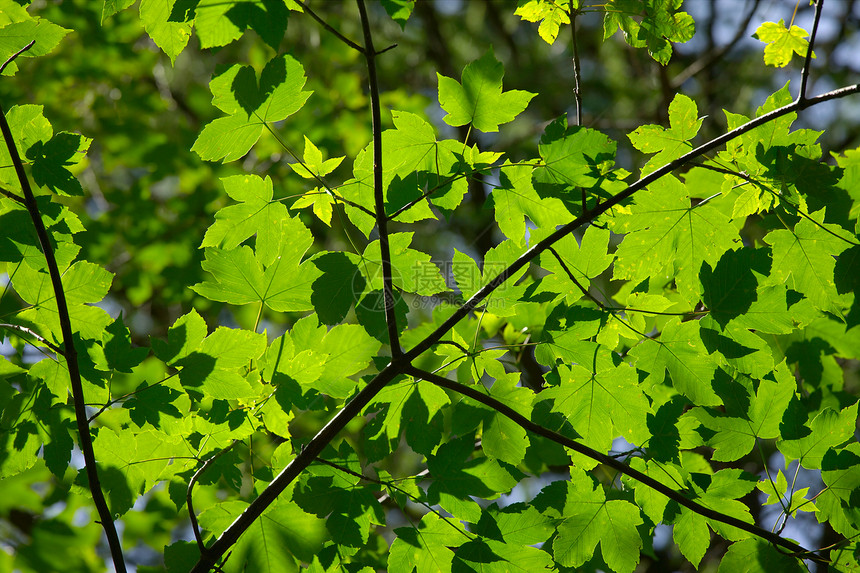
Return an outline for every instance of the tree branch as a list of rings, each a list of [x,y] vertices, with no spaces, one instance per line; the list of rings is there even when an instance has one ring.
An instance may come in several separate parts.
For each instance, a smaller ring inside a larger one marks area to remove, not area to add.
[[[90,430],[88,425],[82,383],[68,307],[66,300],[60,272],[51,245],[48,233],[41,216],[4,112],[0,105],[0,127],[24,195],[25,204],[35,228],[41,248],[45,257],[57,306],[59,320],[63,337],[64,352],[69,374],[75,413],[75,419],[80,441],[79,445],[85,461],[85,470],[94,504],[107,539],[115,569],[119,573],[125,573],[126,569],[121,544],[109,509],[100,484]],[[3,64],[0,70],[11,62],[12,57]],[[33,41],[25,49],[18,52],[18,55],[33,45]]]
[[[36,339],[39,342],[43,344],[59,355],[64,356],[65,352],[60,348],[55,345],[31,329],[21,325],[5,323],[0,323],[0,328],[5,328],[18,331],[29,335]]]
[[[0,194],[22,205],[26,205],[25,199],[10,191],[1,187],[0,188]]]
[[[791,541],[771,532],[733,517],[703,506],[689,499],[679,492],[671,488],[609,455],[602,453],[565,436],[537,424],[496,399],[483,393],[476,387],[467,386],[435,374],[429,373],[411,365],[406,368],[406,373],[428,381],[436,385],[462,394],[477,401],[507,417],[524,429],[553,441],[612,468],[621,473],[631,477],[657,491],[681,505],[702,516],[746,531],[790,551],[797,556],[821,563],[829,563],[829,560],[814,553]]]
[[[244,511],[221,535],[212,546],[203,551],[200,559],[190,573],[207,573],[226,551],[237,541],[239,537],[265,510],[290,483],[311,463],[316,459],[323,450],[350,421],[390,382],[405,370],[406,365],[401,355],[400,359],[389,364],[346,404],[305,446],[300,452],[272,481]]]
[[[811,70],[811,61],[814,45],[823,5],[824,0],[816,0],[815,7],[814,20],[803,68],[801,74],[801,83],[798,95],[797,101],[802,103],[806,98],[806,93],[809,75]]]
[[[370,27],[364,0],[357,0],[363,30],[365,47],[364,54],[368,69],[371,104],[374,159],[374,191],[376,219],[379,236],[383,278],[383,291],[385,316],[392,356],[396,358],[402,354],[398,335],[392,279],[392,268],[384,197],[382,151],[382,131],[379,92],[375,60],[377,53],[374,49]]]
[[[574,8],[574,0],[569,1],[572,53],[572,58],[574,77],[574,94],[576,114],[576,120],[575,125],[579,126],[582,125],[582,102],[580,72],[580,64],[578,50],[577,39],[576,20],[579,14],[578,10]],[[585,209],[585,204],[583,201],[583,209]]]
[[[427,350],[437,342],[455,325],[510,277],[563,237],[582,226],[595,220],[600,215],[629,198],[640,190],[696,158],[756,128],[784,115],[802,110],[814,105],[860,92],[860,84],[855,84],[800,101],[796,101],[751,120],[744,124],[709,141],[643,177],[609,199],[561,227],[528,250],[479,290],[428,336],[404,355],[410,362]]]

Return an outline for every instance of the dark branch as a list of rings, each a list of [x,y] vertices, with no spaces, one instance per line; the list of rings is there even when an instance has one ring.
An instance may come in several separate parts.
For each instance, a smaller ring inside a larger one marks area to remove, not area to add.
[[[801,101],[796,101],[758,117],[728,132],[709,141],[641,178],[624,190],[563,226],[532,247],[478,291],[428,336],[405,354],[409,362],[419,356],[437,342],[456,324],[467,315],[504,282],[563,237],[584,225],[592,222],[600,215],[629,198],[637,192],[678,168],[733,139],[786,114],[796,112],[814,105],[860,92],[860,83],[832,91]]]
[[[221,535],[216,542],[204,551],[190,573],[207,573],[220,557],[237,541],[239,537],[265,510],[292,481],[311,463],[316,459],[323,450],[350,421],[392,380],[404,370],[406,366],[401,357],[400,361],[390,363],[380,373],[349,402],[306,444],[303,450],[286,466],[245,510]]]
[[[533,422],[501,402],[483,393],[476,387],[467,386],[435,374],[423,371],[410,365],[405,372],[428,381],[436,385],[462,394],[477,401],[507,417],[526,430],[544,437],[612,468],[646,485],[694,512],[707,518],[741,529],[766,540],[773,544],[788,550],[800,557],[827,564],[828,560],[776,534],[739,519],[705,507],[689,499],[679,492],[633,468],[613,457],[595,450],[576,441]]]
[[[811,70],[811,62],[815,40],[822,10],[824,0],[817,0],[815,6],[814,20],[803,68],[801,75],[801,83],[798,96],[798,101],[801,102],[806,99],[806,93],[809,75]]]
[[[580,66],[578,51],[577,39],[576,20],[579,14],[578,10],[574,8],[574,0],[569,1],[572,50],[573,55],[572,59],[574,75],[574,94],[576,113],[576,121],[575,125],[579,126],[582,125],[582,98],[581,89]],[[582,209],[586,208],[584,201]]]
[[[63,350],[46,339],[31,329],[21,325],[4,323],[0,323],[0,327],[18,331],[29,335],[36,339],[39,342],[43,344],[59,355],[63,356],[65,354]]]
[[[35,39],[10,56],[0,67],[0,75],[4,72],[6,67],[11,63],[19,56],[33,47],[36,41]]]
[[[396,358],[402,354],[398,335],[392,277],[392,269],[389,240],[387,226],[388,221],[385,212],[382,154],[382,134],[380,102],[375,59],[377,54],[374,49],[370,27],[365,5],[363,0],[357,0],[363,30],[365,47],[364,54],[368,69],[371,102],[374,160],[374,192],[377,228],[379,235],[383,280],[383,290],[385,317],[392,356]]]
[[[48,233],[41,216],[5,115],[5,111],[0,106],[0,127],[24,195],[25,203],[31,219],[35,227],[41,249],[45,257],[57,306],[58,316],[62,332],[65,357],[69,374],[75,413],[75,419],[80,441],[79,445],[85,461],[85,469],[91,494],[107,539],[115,569],[120,573],[125,573],[126,569],[121,544],[100,483],[87,417],[82,382],[74,340],[74,336],[60,272],[51,245]],[[3,67],[14,59],[9,58]]]
[[[12,192],[7,190],[3,188],[0,188],[0,194],[22,205],[26,205],[25,199]]]

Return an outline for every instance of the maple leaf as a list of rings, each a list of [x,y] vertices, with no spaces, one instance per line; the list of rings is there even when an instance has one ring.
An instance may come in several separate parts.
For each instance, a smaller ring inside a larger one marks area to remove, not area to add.
[[[781,18],[778,23],[766,22],[760,25],[753,36],[766,44],[764,51],[764,60],[767,65],[777,67],[784,67],[788,65],[795,53],[804,58],[809,45],[806,39],[808,32],[802,28],[793,25],[789,28]],[[812,58],[816,58],[813,52]]]
[[[526,108],[529,102],[536,94],[519,90],[502,91],[503,66],[489,50],[483,57],[466,65],[461,77],[462,83],[437,73],[439,88],[439,99],[441,107],[449,113],[443,119],[448,124],[455,127],[471,123],[475,129],[485,132],[497,132],[500,124],[510,122]]]

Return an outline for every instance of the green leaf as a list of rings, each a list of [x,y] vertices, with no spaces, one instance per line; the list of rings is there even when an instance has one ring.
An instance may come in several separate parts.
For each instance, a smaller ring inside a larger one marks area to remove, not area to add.
[[[229,115],[215,120],[205,126],[192,148],[203,160],[228,162],[243,157],[257,141],[267,125],[286,119],[303,107],[311,92],[302,90],[306,80],[302,65],[290,56],[284,55],[275,57],[268,62],[261,73],[258,81],[256,74],[250,66],[235,65],[214,76],[210,83],[214,105]],[[198,15],[197,26],[201,22]]]
[[[168,341],[153,338],[151,341],[154,354],[160,359],[167,363],[172,364],[186,357],[197,349],[207,335],[207,324],[195,309],[176,320],[168,330]]]
[[[259,261],[265,266],[271,265],[278,255],[284,256],[283,244],[289,241],[292,251],[306,250],[313,241],[311,234],[298,218],[289,218],[285,205],[278,201],[273,201],[273,185],[269,176],[264,179],[251,175],[239,175],[221,179],[225,190],[230,197],[241,203],[222,208],[215,215],[216,222],[208,228],[200,247],[217,247],[227,250],[233,249],[256,233],[256,254]]]
[[[268,45],[277,50],[286,30],[289,12],[283,0],[267,0],[260,2],[241,0],[230,2],[222,2],[218,0],[201,0],[194,8],[196,13],[195,27],[203,48],[224,46],[240,38],[248,27],[253,28]]]
[[[80,162],[89,147],[91,140],[78,134],[62,132],[56,134],[48,142],[36,141],[26,152],[26,156],[32,163],[32,173],[34,182],[38,185],[47,187],[58,194],[71,196],[82,195],[83,191],[79,182],[75,177],[66,167]]]
[[[508,123],[525,110],[529,102],[536,94],[519,90],[502,91],[503,65],[495,59],[492,51],[488,51],[485,55],[469,64],[464,69],[462,75],[462,83],[437,73],[439,85],[439,99],[441,107],[449,114],[442,118],[451,126],[470,125],[481,132],[497,132],[499,124]]]
[[[529,438],[525,430],[519,425],[500,413],[494,412],[489,419],[484,421],[482,437],[482,448],[486,455],[515,466],[522,461],[530,444]],[[531,419],[532,401],[535,395],[530,390],[517,386],[520,376],[514,375],[497,377],[490,391],[490,395],[527,418]]]
[[[705,350],[696,321],[680,322],[679,318],[672,318],[665,326],[659,338],[653,340],[647,339],[630,351],[630,355],[635,358],[637,367],[656,375],[662,380],[663,372],[668,372],[675,388],[695,404],[706,406],[717,406],[723,402],[715,392],[712,383],[718,367]]]
[[[840,313],[839,297],[834,280],[835,257],[850,245],[838,237],[839,227],[823,223],[824,211],[811,214],[812,220],[802,218],[792,230],[781,229],[770,232],[764,239],[773,247],[773,261],[771,275],[765,284],[785,284],[790,288],[803,294],[818,309]],[[837,231],[836,236],[827,231]]]
[[[538,33],[545,42],[551,45],[555,42],[561,25],[570,23],[570,16],[566,9],[567,5],[545,0],[528,0],[519,4],[514,14],[520,16],[523,20],[531,22],[540,22],[538,29]]]
[[[414,293],[424,296],[428,296],[447,291],[447,287],[438,267],[432,262],[428,254],[409,248],[414,236],[413,232],[406,233],[394,233],[389,235],[389,244],[391,256],[392,276],[393,285],[406,292]],[[363,274],[368,289],[382,290],[383,284],[383,276],[379,241],[374,241],[365,248],[359,268]]]
[[[841,444],[853,436],[857,419],[858,403],[855,402],[853,406],[847,407],[838,412],[828,408],[822,410],[808,425],[810,432],[807,436],[798,439],[784,440],[777,441],[777,446],[786,458],[787,462],[797,458],[804,468],[811,469],[820,469],[823,456],[830,449]]]
[[[639,282],[653,275],[667,279],[674,276],[679,293],[691,304],[698,302],[703,292],[699,276],[703,263],[708,262],[713,268],[727,250],[733,249],[739,242],[738,232],[725,215],[709,205],[692,205],[685,187],[675,177],[667,176],[635,195],[636,201],[629,214],[620,215],[610,220],[610,230],[619,233],[627,233],[617,251],[614,272],[614,277]]]
[[[677,11],[681,4],[672,0],[609,0],[604,6],[604,41],[620,29],[624,36],[624,40],[630,45],[638,48],[647,47],[650,57],[663,65],[667,65],[673,52],[671,42],[685,42],[693,37],[695,29],[693,18],[687,13]],[[641,21],[637,21],[634,16],[641,17]]]
[[[642,540],[636,528],[643,523],[639,509],[631,503],[621,500],[607,500],[602,488],[595,488],[591,478],[581,470],[572,469],[561,523],[558,527],[557,536],[552,543],[553,556],[564,567],[579,567],[591,558],[599,543],[602,557],[608,566],[619,573],[632,572],[636,565],[642,545]]]
[[[756,439],[772,439],[780,436],[779,425],[791,399],[794,395],[796,384],[783,364],[774,371],[774,379],[762,379],[756,393],[751,401],[748,414],[745,418],[715,415],[703,408],[694,408],[689,414],[698,420],[710,431],[716,431],[715,435],[707,440],[707,444],[715,449],[713,459],[722,462],[737,460],[746,455],[753,449]]]
[[[583,443],[601,452],[606,452],[610,449],[613,439],[620,436],[632,443],[638,443],[648,438],[644,431],[646,415],[651,411],[648,401],[639,386],[635,370],[623,364],[616,364],[614,359],[604,351],[595,355],[593,360],[587,363],[593,371],[577,364],[570,367],[558,366],[561,384],[544,390],[539,395],[541,401],[551,400],[552,411],[560,412],[581,437]],[[583,458],[575,454],[577,465],[588,468],[597,464],[594,460]]]
[[[183,387],[193,389],[215,399],[239,399],[253,397],[258,392],[248,382],[244,375],[250,362],[259,358],[266,348],[265,335],[244,330],[219,327],[201,343],[196,351],[178,363],[182,367],[180,377]]]
[[[638,128],[629,134],[629,138],[634,147],[645,153],[656,153],[642,170],[643,175],[681,156],[693,148],[689,141],[695,137],[699,130],[703,120],[698,117],[698,111],[695,102],[685,95],[678,93],[669,106],[669,115],[670,127],[667,129],[657,125],[646,125]]]
[[[779,572],[794,573],[799,573],[807,570],[797,558],[782,553],[769,543],[761,539],[747,539],[731,545],[720,563],[719,572],[726,573],[741,571],[748,573],[775,573]]]
[[[567,126],[567,115],[562,115],[547,126],[538,146],[543,165],[534,171],[534,183],[539,192],[545,190],[549,193],[558,194],[567,201],[579,201],[578,193],[568,197],[575,187],[591,188],[600,186],[604,179],[612,181],[624,178],[624,173],[619,169],[616,174],[611,171],[615,161],[616,143],[597,130],[579,126]]]
[[[316,389],[337,398],[345,398],[355,389],[355,382],[348,378],[364,369],[380,347],[380,343],[371,337],[358,325],[340,325],[328,331],[313,315],[297,321],[291,331],[271,343],[264,359],[263,376],[274,383],[281,379],[292,379],[307,387],[315,384]]]
[[[104,0],[101,19],[102,25],[109,18],[115,14],[131,6],[134,2],[134,0]]]
[[[414,8],[416,0],[382,0],[382,4],[389,16],[400,25],[401,29],[405,29],[405,26]]]
[[[183,51],[190,39],[192,27],[190,23],[173,21],[169,18],[174,9],[177,0],[141,0],[140,7],[140,17],[145,30],[153,41],[171,60],[171,64],[175,64],[176,57]]]
[[[451,267],[451,271],[464,299],[468,299],[499,275],[521,254],[521,250],[514,241],[508,240],[489,250],[484,258],[483,267],[479,270],[475,262],[468,256],[455,249]],[[501,316],[508,316],[516,314],[516,305],[524,295],[528,285],[516,284],[525,273],[527,269],[523,268],[512,276],[495,290],[485,303],[492,313]]]
[[[610,234],[608,230],[589,225],[579,243],[573,235],[566,235],[553,246],[561,261],[552,253],[542,253],[540,260],[540,266],[551,274],[541,280],[539,291],[545,291],[563,295],[566,303],[571,304],[585,295],[576,283],[572,281],[567,273],[569,271],[584,289],[588,290],[590,282],[607,269],[614,259],[613,255],[608,253]]]
[[[702,516],[684,508],[679,518],[674,522],[673,531],[673,539],[682,553],[691,563],[694,567],[698,567],[710,543],[710,532],[707,525],[707,520]]]
[[[803,508],[792,499],[792,506],[808,511],[818,510],[816,517],[820,523],[827,523],[840,534],[846,537],[856,536],[860,529],[860,512],[855,501],[860,483],[860,449],[857,442],[853,442],[841,450],[831,449],[824,454],[821,465],[822,477],[825,487],[815,498],[815,506],[807,505]]]
[[[32,41],[36,41],[32,48],[21,55],[25,57],[37,57],[50,53],[71,30],[63,28],[47,20],[39,18],[27,18],[29,19],[5,24],[0,30],[0,61],[4,62],[12,55]],[[4,71],[4,75],[14,75],[17,70],[17,65],[13,61]]]
[[[281,250],[270,265],[263,267],[248,245],[229,250],[210,247],[205,248],[205,258],[202,268],[212,274],[215,280],[205,281],[191,287],[197,293],[212,300],[238,305],[253,303],[261,303],[278,312],[311,310],[312,283],[322,274],[311,261],[300,262],[301,256],[309,245],[306,241],[300,241],[296,246],[284,241],[278,246]]]
[[[230,573],[244,571],[246,567],[262,573],[273,573],[292,569],[298,566],[296,560],[310,563],[329,537],[324,520],[304,512],[294,503],[279,501],[268,507],[261,517],[257,519],[232,548],[232,558],[223,570]],[[246,507],[246,503],[239,501],[227,501],[216,505],[202,512],[199,517],[200,525],[216,534],[222,533]]]
[[[805,57],[809,44],[806,39],[808,32],[800,27],[793,25],[789,28],[781,18],[778,23],[766,22],[760,25],[753,36],[766,44],[764,51],[764,61],[768,66],[781,67],[787,66],[795,53],[801,57]],[[814,52],[811,57],[815,58]]]
[[[113,275],[97,265],[84,261],[78,261],[63,271],[61,277],[70,319],[74,328],[87,338],[101,339],[104,327],[112,321],[102,309],[88,305],[102,301],[109,290]],[[13,284],[19,296],[32,306],[18,315],[21,320],[31,320],[46,327],[58,340],[62,340],[59,314],[56,300],[49,275],[45,272],[39,272],[26,265],[20,265],[14,276]]]
[[[456,552],[453,568],[455,569],[463,564],[473,570],[502,573],[514,571],[528,572],[537,570],[552,569],[553,565],[552,557],[546,552],[538,548],[507,543],[491,540],[477,539],[463,544]]]
[[[488,458],[470,457],[475,445],[474,436],[468,434],[440,446],[434,455],[427,456],[427,468],[434,479],[428,490],[428,499],[433,504],[438,503],[456,517],[475,523],[480,519],[480,509],[470,496],[479,496],[485,499],[494,499],[501,493],[509,492],[518,481],[519,472]]]
[[[371,442],[384,442],[376,447],[387,453],[395,450],[402,433],[406,433],[407,442],[418,452],[429,455],[443,437],[433,425],[433,419],[442,407],[451,402],[443,390],[425,381],[403,381],[383,389],[369,404],[369,408],[382,410],[377,416],[381,420],[370,425],[364,437]],[[413,428],[422,428],[421,433],[412,433]]]
[[[449,547],[455,547],[469,540],[469,536],[456,525],[447,519],[442,519],[434,513],[426,513],[417,527],[407,527],[395,529],[397,536],[388,554],[387,564],[390,571],[417,571],[417,573],[431,573],[450,570],[454,554]]]
[[[290,164],[291,168],[300,176],[306,179],[314,179],[321,178],[333,171],[342,161],[344,157],[331,158],[324,161],[322,156],[322,152],[305,136],[305,148],[302,162]]]
[[[514,165],[507,162],[500,168],[500,185],[494,188],[486,205],[493,207],[496,220],[502,233],[519,246],[524,246],[526,242],[526,218],[540,227],[553,228],[569,220],[570,216],[562,201],[553,197],[542,198],[532,186],[532,175],[533,167],[529,165]]]
[[[726,251],[713,269],[708,262],[704,262],[698,275],[703,287],[703,300],[712,317],[723,327],[734,318],[746,316],[754,302],[758,300],[757,288],[760,280],[770,274],[771,261],[764,249],[739,248],[741,249]]]

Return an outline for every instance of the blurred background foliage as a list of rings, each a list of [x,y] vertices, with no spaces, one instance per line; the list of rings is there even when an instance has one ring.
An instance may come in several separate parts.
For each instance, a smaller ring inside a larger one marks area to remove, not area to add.
[[[122,313],[136,343],[149,346],[148,337],[165,338],[168,326],[194,307],[211,327],[220,323],[253,327],[256,309],[246,307],[228,310],[197,295],[187,287],[203,281],[201,240],[216,211],[229,203],[218,178],[240,173],[267,175],[274,181],[276,198],[299,197],[309,186],[288,167],[295,159],[267,132],[247,157],[227,165],[204,162],[190,150],[202,127],[221,114],[211,103],[208,82],[216,69],[239,62],[261,68],[276,52],[251,30],[222,49],[201,49],[196,34],[174,63],[146,36],[135,8],[118,12],[102,24],[102,2],[79,0],[35,3],[29,11],[73,31],[50,56],[24,61],[15,77],[0,80],[0,96],[5,106],[29,103],[42,105],[55,130],[77,131],[93,139],[86,161],[75,167],[85,195],[58,198],[82,218],[86,231],[76,237],[83,258],[103,265],[116,275],[106,306],[113,316]],[[625,44],[618,34],[603,42],[602,12],[588,10],[578,18],[577,40],[582,69],[583,125],[599,129],[618,142],[618,164],[635,173],[645,159],[629,145],[626,135],[641,124],[666,124],[668,104],[679,91],[694,99],[705,118],[699,142],[726,131],[723,109],[751,116],[768,95],[799,76],[799,59],[783,71],[767,68],[762,60],[763,45],[751,36],[761,21],[789,20],[800,5],[795,24],[810,30],[811,11],[804,0],[688,0],[683,6],[697,21],[694,39],[677,46],[667,67]],[[537,156],[537,141],[548,123],[562,114],[575,115],[569,26],[552,47],[539,38],[536,26],[515,16],[516,3],[491,0],[420,1],[403,29],[377,3],[370,6],[377,48],[398,44],[378,60],[384,122],[391,127],[391,109],[413,112],[433,122],[442,137],[464,139],[466,131],[445,125],[436,97],[436,72],[458,79],[464,66],[492,49],[505,68],[504,88],[538,92],[525,113],[498,134],[471,134],[483,150],[505,151],[513,161]],[[303,110],[278,126],[278,134],[288,149],[301,156],[306,135],[328,157],[348,156],[327,180],[336,185],[351,177],[352,159],[371,139],[364,60],[305,14],[292,12],[281,47],[303,63],[313,95]],[[90,549],[100,534],[71,478],[62,483],[41,466],[2,484],[0,534],[35,571],[100,571],[105,565]],[[816,93],[857,81],[860,70],[860,1],[829,0],[820,27],[810,93]],[[413,247],[433,255],[434,260],[450,260],[454,247],[478,258],[502,239],[490,210],[484,208],[488,186],[470,182],[469,197],[451,220],[420,223]],[[176,514],[172,501],[183,493],[160,489],[147,496],[122,521],[129,560],[142,570],[159,562],[162,548],[178,537],[188,537],[185,513]],[[820,140],[824,153],[860,147],[860,100],[847,97],[810,110],[794,126],[827,130]],[[333,216],[331,230],[304,209],[301,216],[316,238],[314,250],[352,250],[350,242],[364,239],[344,218]],[[362,38],[353,2],[311,1],[310,6],[345,37]],[[662,543],[640,566],[642,570],[674,570],[685,566],[671,543]],[[164,365],[151,360],[112,388],[115,395],[132,390],[141,380],[162,378]],[[296,421],[290,431],[312,433],[330,414],[324,410]],[[265,322],[271,336],[282,333],[294,317],[268,314]],[[253,460],[244,444],[224,459],[225,476],[243,459]],[[253,443],[255,457],[267,459],[274,445],[262,440]],[[11,570],[11,554],[0,550],[0,571]],[[391,462],[405,467],[419,460],[405,455]],[[519,355],[526,372],[538,365]],[[462,324],[464,337],[475,330],[473,325]]]

